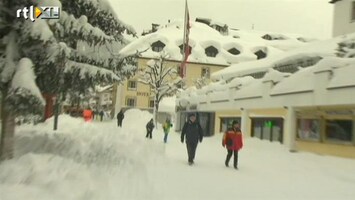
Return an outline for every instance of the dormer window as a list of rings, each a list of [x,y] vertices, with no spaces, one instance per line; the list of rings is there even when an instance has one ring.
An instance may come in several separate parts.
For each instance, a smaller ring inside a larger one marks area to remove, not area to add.
[[[239,50],[235,48],[232,48],[228,50],[228,52],[234,55],[239,55],[240,53],[240,51]]]
[[[218,55],[218,50],[214,47],[212,46],[210,46],[205,49],[205,54],[209,57],[216,57],[217,53]]]
[[[262,36],[263,39],[268,40],[285,40],[286,38],[284,36],[275,34],[271,35],[272,34],[264,34],[266,35]]]
[[[183,55],[184,54],[183,45],[182,43],[179,47],[180,49],[180,53]],[[188,48],[188,53],[190,56],[192,48],[190,45]]]
[[[160,52],[164,49],[165,45],[165,44],[160,41],[158,41],[153,43],[152,43],[151,47],[154,52]]]
[[[262,59],[266,57],[267,55],[264,51],[260,50],[259,50],[254,53],[257,57],[257,59]]]

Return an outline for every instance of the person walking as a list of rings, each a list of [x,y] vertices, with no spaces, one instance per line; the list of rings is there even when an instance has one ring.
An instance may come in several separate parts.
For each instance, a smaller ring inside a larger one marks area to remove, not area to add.
[[[122,108],[119,113],[117,115],[117,121],[118,127],[122,127],[122,122],[124,118],[124,114]]]
[[[153,117],[146,125],[147,135],[146,133],[146,138],[148,138],[152,139],[152,132],[155,126],[153,121]]]
[[[100,119],[100,121],[103,121],[104,111],[102,109],[99,113]]]
[[[232,127],[225,132],[223,137],[222,144],[223,147],[226,147],[227,151],[227,154],[225,162],[225,166],[228,167],[229,167],[229,162],[232,156],[233,153],[234,155],[234,160],[233,165],[235,169],[238,169],[238,152],[243,146],[242,132],[241,132],[239,124],[237,121],[233,121],[232,123]]]
[[[186,144],[188,156],[188,164],[190,165],[194,164],[194,160],[197,146],[198,142],[202,142],[203,138],[203,131],[200,125],[196,119],[196,114],[192,113],[188,115],[188,120],[184,125],[181,134],[181,141],[183,144],[185,139],[186,143]]]
[[[171,122],[169,118],[168,117],[163,125],[162,125],[164,133],[164,143],[167,143],[168,133],[169,135],[170,129],[172,126]]]

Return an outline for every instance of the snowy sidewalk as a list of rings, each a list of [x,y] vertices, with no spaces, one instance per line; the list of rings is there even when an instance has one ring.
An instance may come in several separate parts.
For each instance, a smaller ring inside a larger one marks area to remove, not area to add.
[[[122,129],[117,127],[116,121],[85,123],[80,119],[64,117],[60,119],[60,129],[56,132],[51,131],[52,126],[51,122],[34,126],[22,126],[17,129],[16,146],[16,158],[0,164],[0,200],[7,200],[23,199],[30,200],[46,200],[50,199],[83,200],[194,200],[233,200],[237,199],[304,200],[332,199],[353,200],[355,195],[355,160],[324,156],[302,152],[296,153],[291,153],[282,145],[252,138],[246,138],[244,147],[239,153],[239,170],[224,166],[226,151],[221,144],[221,134],[205,138],[198,146],[194,165],[190,167],[187,163],[186,145],[180,143],[180,133],[170,133],[167,145],[163,143],[163,129],[153,132],[153,140],[145,139],[145,124],[152,116],[146,112],[131,112],[126,114]]]

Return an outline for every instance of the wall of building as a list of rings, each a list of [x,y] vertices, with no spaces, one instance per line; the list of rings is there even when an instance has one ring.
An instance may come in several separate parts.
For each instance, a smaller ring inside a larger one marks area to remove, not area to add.
[[[338,144],[327,144],[315,142],[297,140],[296,145],[297,145],[297,149],[304,151],[315,153],[322,155],[329,155],[341,157],[350,158],[355,159],[355,150],[354,146],[350,145]]]
[[[190,99],[194,104],[198,111],[216,112],[215,123],[215,131],[218,132],[221,116],[241,116],[242,122],[246,119],[247,128],[243,130],[245,136],[251,135],[253,129],[252,119],[260,118],[258,127],[254,127],[254,131],[258,128],[264,128],[266,132],[269,127],[271,131],[277,130],[276,137],[280,136],[280,130],[282,127],[282,136],[279,140],[291,150],[310,151],[317,153],[347,157],[354,155],[355,147],[355,103],[354,99],[355,83],[354,79],[349,75],[353,69],[350,65],[342,68],[329,68],[325,66],[312,71],[302,71],[280,81],[278,76],[270,77],[266,80],[256,81],[252,84],[245,86],[247,89],[242,86],[237,90],[233,88],[228,88],[224,91],[219,90],[206,93],[194,93],[190,95],[187,105],[191,107]],[[283,90],[274,90],[277,85],[284,83],[287,87]],[[290,77],[303,78],[296,82],[287,82]],[[307,121],[302,124],[299,122],[304,119],[319,120],[314,125],[312,121]],[[267,139],[275,141],[268,132]],[[311,135],[315,133],[318,137],[314,138],[306,135]],[[278,124],[273,130],[273,120]],[[235,112],[224,113],[227,109]]]
[[[353,18],[352,20],[353,4],[354,0],[343,0],[335,3],[334,6],[333,26],[333,30],[332,33],[333,37],[346,34],[355,32],[355,21]]]
[[[130,79],[123,82],[123,83],[119,88],[121,95],[119,95],[120,100],[122,108],[130,108],[126,104],[126,97],[132,97],[136,99],[136,104],[135,108],[144,109],[144,110],[149,109],[153,109],[149,105],[149,100],[154,98],[154,93],[151,91],[149,86],[138,82],[138,76],[135,76]],[[188,63],[186,67],[186,83],[187,87],[193,86],[196,79],[201,78],[201,72],[202,68],[210,68],[210,74],[228,66],[218,65],[213,65],[197,63]],[[152,59],[146,58],[138,58],[138,69],[142,69],[142,68],[146,67],[146,63]],[[166,66],[178,68],[180,65],[180,61],[165,61]],[[128,81],[130,80],[137,81],[137,90],[128,90]],[[115,105],[118,107],[120,106]]]

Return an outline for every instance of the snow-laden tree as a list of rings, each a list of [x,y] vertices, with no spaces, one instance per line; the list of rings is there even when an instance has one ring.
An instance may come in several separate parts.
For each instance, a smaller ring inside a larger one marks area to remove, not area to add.
[[[339,43],[338,42],[337,55],[337,56],[341,57],[350,58],[354,58],[355,56],[355,39],[350,39],[348,40],[343,41]]]
[[[139,69],[138,76],[138,81],[142,83],[150,86],[154,95],[154,105],[153,112],[155,124],[157,124],[157,115],[159,108],[159,104],[163,97],[170,96],[174,95],[178,90],[178,88],[181,83],[182,79],[180,78],[175,65],[169,65],[165,60],[169,57],[165,54],[162,54],[159,58],[155,59],[149,60],[144,68]]]
[[[108,3],[104,0],[61,0],[62,10],[60,19],[48,21],[49,28],[53,33],[56,42],[62,45],[53,45],[49,52],[52,54],[47,58],[53,58],[52,62],[43,63],[45,67],[39,70],[37,82],[42,91],[51,95],[56,94],[56,103],[55,116],[57,116],[59,104],[68,93],[72,95],[85,95],[88,87],[93,87],[99,84],[109,84],[115,81],[122,81],[124,77],[134,71],[135,61],[129,57],[124,59],[112,52],[117,52],[128,42],[124,38],[122,33],[135,34],[134,30],[119,20]],[[50,69],[54,64],[60,67],[55,70],[56,73],[49,73]],[[41,1],[41,5],[46,5],[47,1]]]
[[[42,113],[44,102],[41,93],[48,93],[57,97],[57,106],[62,100],[66,93],[77,91],[84,91],[90,86],[101,83],[111,83],[115,81],[120,81],[134,70],[135,63],[132,57],[122,59],[119,55],[115,55],[111,52],[118,50],[128,42],[123,38],[123,33],[134,33],[133,29],[121,22],[114,13],[108,3],[104,0],[44,0],[40,1],[32,0],[1,0],[0,5],[0,87],[2,94],[2,118],[0,155],[2,159],[12,158],[13,152],[14,120],[15,116],[30,113]],[[37,19],[34,22],[16,17],[17,10],[32,5],[37,6],[61,6],[60,18],[47,20]],[[107,49],[103,55],[98,52]]]
[[[45,46],[47,40],[50,36],[45,28],[44,21],[40,21],[36,23],[16,18],[16,9],[22,8],[31,2],[24,0],[13,1],[11,0],[4,0],[0,2],[0,78],[1,100],[1,132],[0,155],[1,160],[7,159],[12,157],[13,153],[15,118],[17,116],[32,113],[41,113],[44,103],[41,93],[35,82],[35,76],[33,69],[35,63],[30,58],[29,52],[38,50],[39,54],[42,47]]]

